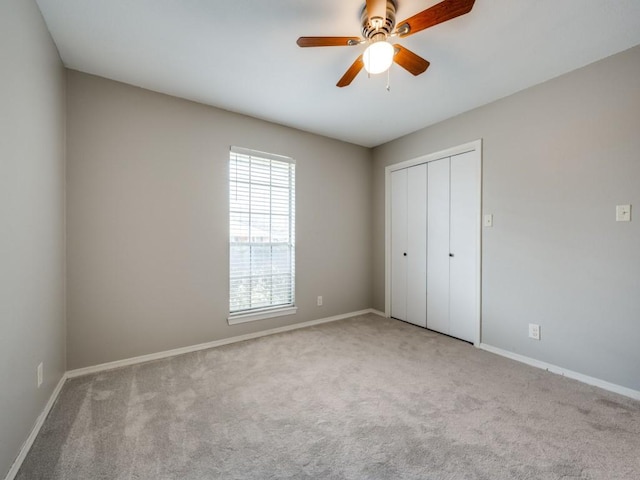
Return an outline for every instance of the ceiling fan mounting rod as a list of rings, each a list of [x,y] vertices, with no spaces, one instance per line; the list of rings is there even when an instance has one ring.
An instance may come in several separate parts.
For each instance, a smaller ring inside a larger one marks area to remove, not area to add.
[[[394,30],[396,22],[396,14],[397,4],[396,0],[386,0],[386,19],[378,16],[370,17],[366,7],[366,2],[361,12],[362,30],[362,36],[367,40],[373,41],[374,37],[382,34],[386,37],[391,36]]]

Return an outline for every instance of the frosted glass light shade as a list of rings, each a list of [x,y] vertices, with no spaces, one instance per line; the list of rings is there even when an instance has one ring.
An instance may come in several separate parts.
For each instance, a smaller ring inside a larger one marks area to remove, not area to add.
[[[363,60],[366,71],[371,74],[378,74],[387,71],[393,62],[394,48],[391,44],[386,41],[378,41],[368,46],[363,55]]]

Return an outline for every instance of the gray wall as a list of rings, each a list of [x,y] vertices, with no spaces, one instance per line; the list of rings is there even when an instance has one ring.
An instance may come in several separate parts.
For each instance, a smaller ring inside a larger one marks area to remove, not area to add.
[[[73,369],[368,308],[371,304],[371,159],[370,150],[74,71],[68,71],[68,95],[68,368]],[[297,210],[296,214],[297,314],[228,327],[228,158],[230,144],[290,156],[297,160]],[[324,296],[324,306],[316,307],[316,296]]]
[[[483,229],[482,338],[485,343],[640,391],[640,132],[640,46],[597,63],[386,144],[374,150],[374,223],[373,230],[374,308],[384,310],[384,166],[478,139],[483,138],[483,212],[494,214],[494,228]],[[615,204],[634,204],[635,210],[632,223],[615,223]],[[541,324],[541,342],[527,339],[527,323]]]
[[[65,369],[64,280],[64,107],[64,72],[60,59],[34,1],[30,0],[3,0],[0,4],[0,333],[0,479],[5,476]],[[36,386],[36,367],[44,361],[44,382],[39,390]]]

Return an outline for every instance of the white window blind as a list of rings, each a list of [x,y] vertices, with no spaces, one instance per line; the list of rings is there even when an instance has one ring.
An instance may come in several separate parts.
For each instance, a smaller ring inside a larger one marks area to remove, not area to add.
[[[240,148],[232,147],[230,153],[230,310],[231,316],[280,307],[294,306],[295,301],[295,161],[289,158]]]

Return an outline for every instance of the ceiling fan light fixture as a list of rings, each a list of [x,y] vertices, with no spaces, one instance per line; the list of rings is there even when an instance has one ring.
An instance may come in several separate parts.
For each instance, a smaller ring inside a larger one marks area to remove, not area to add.
[[[365,0],[361,13],[361,37],[299,37],[296,43],[301,47],[354,46],[368,44],[363,54],[359,55],[336,84],[340,88],[350,85],[362,69],[373,75],[387,72],[394,62],[414,76],[424,73],[431,63],[398,43],[391,44],[387,39],[408,36],[463,15],[471,11],[476,0],[442,0],[407,19],[398,23],[396,21],[396,12],[399,0]]]
[[[363,59],[365,70],[370,74],[379,74],[388,70],[393,62],[393,58],[395,53],[393,45],[384,40],[372,43],[368,46],[363,55]]]

